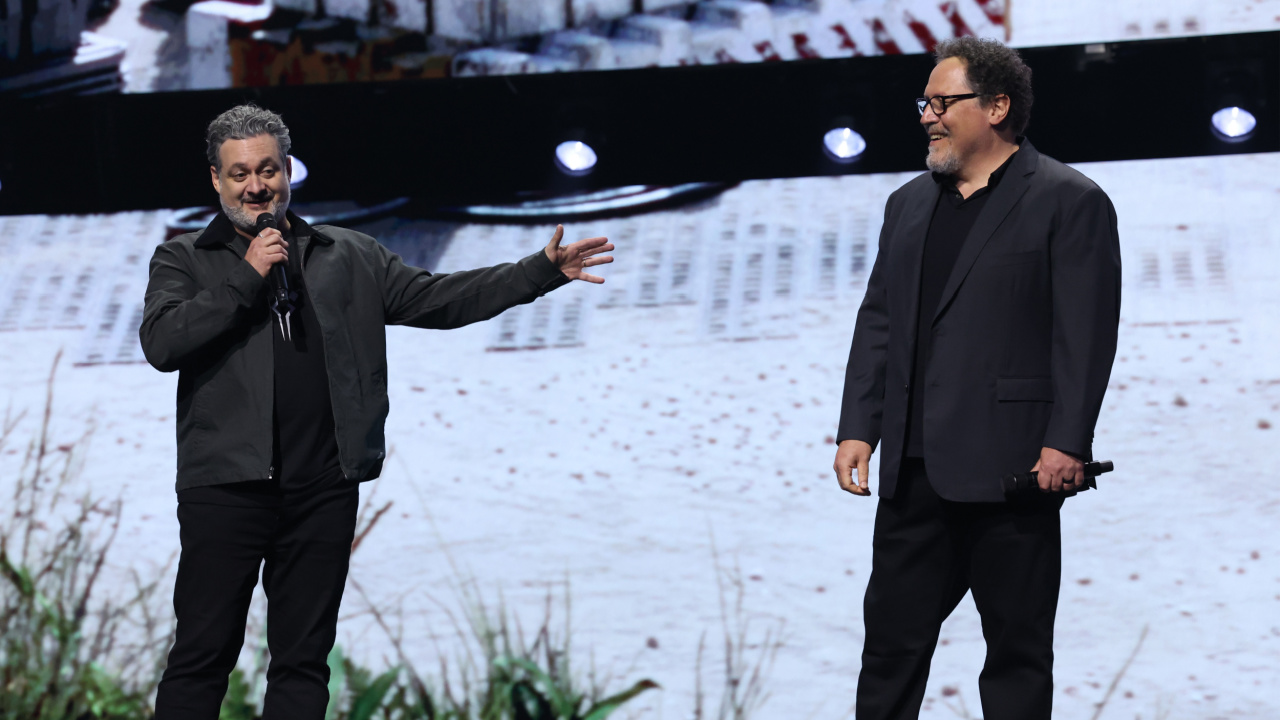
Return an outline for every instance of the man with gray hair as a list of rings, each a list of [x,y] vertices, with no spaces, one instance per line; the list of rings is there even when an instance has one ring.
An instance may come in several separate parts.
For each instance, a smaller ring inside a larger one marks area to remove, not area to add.
[[[1052,704],[1053,631],[1061,572],[1060,509],[1065,498],[1083,489],[1083,461],[1090,458],[1093,434],[1116,350],[1120,296],[1120,259],[1115,210],[1105,193],[1082,174],[1040,153],[1023,136],[1032,106],[1031,72],[1016,52],[995,41],[966,37],[939,43],[935,66],[917,104],[928,143],[927,172],[895,191],[887,201],[878,253],[856,321],[847,368],[834,467],[841,488],[856,495],[868,496],[869,460],[878,443],[881,449],[872,567],[864,603],[865,640],[855,708],[858,720],[896,720],[918,717],[941,624],[969,591],[981,616],[988,654],[979,682],[985,720],[1050,720]],[[1005,496],[1001,479],[1030,469],[1038,472],[1038,494]]]
[[[159,245],[151,262],[140,340],[147,360],[161,372],[179,371],[177,399],[177,496],[182,547],[175,589],[176,637],[155,703],[158,720],[215,720],[243,642],[248,608],[260,568],[268,601],[267,630],[270,654],[264,718],[323,718],[328,700],[328,665],[355,527],[359,483],[377,478],[385,458],[384,424],[388,411],[385,324],[449,329],[490,318],[574,280],[602,283],[584,268],[612,262],[607,238],[593,238],[562,246],[559,226],[547,246],[518,262],[446,275],[411,267],[368,235],[332,226],[311,226],[289,210],[291,165],[289,131],[278,114],[245,104],[220,115],[208,126],[207,147],[211,178],[222,208],[205,230],[180,236]],[[259,222],[268,212],[279,228]],[[273,268],[285,268],[281,284]]]

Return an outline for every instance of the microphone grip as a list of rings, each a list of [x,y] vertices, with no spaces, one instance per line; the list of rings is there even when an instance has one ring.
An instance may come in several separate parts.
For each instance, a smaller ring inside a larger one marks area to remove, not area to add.
[[[289,293],[287,275],[287,261],[273,265],[271,273],[275,281],[275,297],[281,308],[287,307],[289,302]],[[255,226],[255,234],[259,234],[267,228],[278,229],[277,221],[273,214],[264,212],[258,216]]]
[[[275,281],[275,293],[278,301],[283,304],[288,302],[289,291],[286,267],[287,261],[272,265],[272,271]]]
[[[1005,495],[1015,495],[1029,492],[1038,489],[1038,472],[1029,471],[1022,473],[1013,473],[1005,476],[1001,481]],[[1095,479],[1098,475],[1114,471],[1114,463],[1110,461],[1096,461],[1085,463],[1083,468],[1084,480],[1075,491],[1081,491],[1092,488],[1098,488]]]

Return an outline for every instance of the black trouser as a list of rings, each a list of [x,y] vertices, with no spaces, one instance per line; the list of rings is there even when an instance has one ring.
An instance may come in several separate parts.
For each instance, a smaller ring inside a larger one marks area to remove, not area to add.
[[[231,505],[179,502],[182,548],[173,603],[177,618],[176,640],[156,698],[156,720],[215,720],[244,640],[247,613],[261,564],[263,585],[268,600],[267,637],[270,654],[264,716],[268,720],[323,718],[328,700],[328,655],[335,641],[337,616],[347,574],[358,505],[358,488],[348,483],[295,497],[283,493],[274,504]]]
[[[918,717],[941,624],[968,591],[972,591],[987,646],[986,662],[978,681],[985,720],[1049,720],[1052,706],[1053,631],[1061,573],[1060,496],[1041,495],[1007,503],[955,503],[938,498],[926,476],[922,460],[906,459],[894,498],[879,501],[873,535],[873,565],[864,603],[866,635],[855,712],[858,720],[895,720]]]

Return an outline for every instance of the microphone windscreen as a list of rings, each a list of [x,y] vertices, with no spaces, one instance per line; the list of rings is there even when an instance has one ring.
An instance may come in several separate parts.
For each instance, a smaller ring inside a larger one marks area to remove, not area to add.
[[[276,220],[272,214],[264,212],[258,216],[255,226],[256,234],[260,234],[265,229],[269,228],[276,229],[278,228]]]

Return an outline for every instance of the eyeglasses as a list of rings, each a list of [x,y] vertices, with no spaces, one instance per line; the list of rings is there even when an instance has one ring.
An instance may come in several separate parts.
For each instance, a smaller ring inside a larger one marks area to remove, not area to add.
[[[978,93],[967,93],[969,94],[946,95],[940,95],[927,98],[923,97],[915,99],[920,115],[924,114],[926,107],[931,107],[935,114],[941,116],[945,113],[951,101],[955,101],[973,98],[982,96]]]

